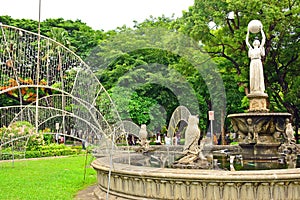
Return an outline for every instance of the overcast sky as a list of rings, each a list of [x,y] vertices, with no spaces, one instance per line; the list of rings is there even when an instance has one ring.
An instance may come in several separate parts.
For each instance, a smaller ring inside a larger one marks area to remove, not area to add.
[[[61,17],[67,20],[68,19],[74,20],[79,19],[94,29],[112,30],[119,26],[126,24],[128,26],[133,26],[133,20],[140,22],[147,18],[151,15],[155,17],[161,16],[163,14],[168,17],[171,17],[174,12],[175,17],[180,17],[182,13],[182,10],[188,10],[188,7],[193,5],[194,0],[41,0],[41,19],[42,21],[48,18],[57,18]],[[38,16],[39,0],[1,0],[0,7],[0,15],[8,15],[14,18],[18,18],[19,19],[24,18],[38,20]]]

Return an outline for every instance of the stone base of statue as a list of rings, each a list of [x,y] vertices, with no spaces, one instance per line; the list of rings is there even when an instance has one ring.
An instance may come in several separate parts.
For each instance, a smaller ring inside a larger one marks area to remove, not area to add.
[[[199,154],[188,153],[177,161],[176,161],[172,164],[172,168],[189,169],[212,169],[211,161],[210,161],[203,156],[201,152],[199,152]]]
[[[249,100],[249,107],[248,111],[251,112],[268,112],[269,110],[267,108],[267,101],[268,95],[266,93],[254,92],[247,95],[247,96]]]
[[[248,160],[275,160],[277,161],[280,156],[278,152],[278,148],[280,147],[281,143],[277,142],[273,142],[275,143],[239,143],[240,148],[241,147],[243,154],[243,159]]]

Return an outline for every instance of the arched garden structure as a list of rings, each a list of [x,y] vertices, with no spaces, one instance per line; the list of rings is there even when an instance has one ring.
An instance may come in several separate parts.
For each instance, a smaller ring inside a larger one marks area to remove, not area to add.
[[[42,132],[58,132],[64,134],[69,134],[85,140],[90,144],[103,145],[112,139],[112,134],[118,129],[122,129],[122,124],[120,118],[110,97],[107,92],[85,62],[73,52],[61,44],[49,38],[25,30],[10,26],[0,24],[0,107],[0,118],[1,127],[0,138],[1,146],[0,150],[10,145],[15,141],[18,141],[18,146],[24,148],[26,145],[30,135],[36,135]],[[112,131],[112,124],[117,124],[120,126],[115,126]],[[28,130],[28,124],[33,128]],[[118,131],[119,135],[123,131]]]
[[[181,122],[185,122],[185,124],[188,124],[188,119],[191,114],[189,110],[184,106],[178,106],[174,111],[171,117],[168,128],[167,136],[171,138],[172,145],[174,142],[173,137],[174,137],[176,130],[176,126],[177,128],[180,123]]]

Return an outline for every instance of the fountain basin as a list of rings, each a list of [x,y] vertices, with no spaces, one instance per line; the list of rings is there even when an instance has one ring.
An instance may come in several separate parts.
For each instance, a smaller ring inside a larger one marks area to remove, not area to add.
[[[234,130],[238,136],[238,141],[243,153],[247,158],[252,159],[275,159],[279,158],[278,149],[286,139],[285,131],[287,122],[292,115],[289,113],[268,113],[252,112],[247,113],[241,113],[228,115],[228,118],[230,118]]]
[[[246,200],[261,199],[297,199],[300,195],[300,168],[290,169],[267,170],[253,171],[229,171],[209,170],[187,169],[157,168],[129,165],[124,163],[128,162],[128,154],[123,155],[113,156],[113,164],[110,168],[110,157],[105,157],[99,158],[92,163],[92,167],[97,171],[98,186],[95,192],[99,199],[104,198],[109,187],[110,200],[117,196],[119,199],[187,199],[193,200],[200,199],[215,200],[240,199]],[[139,153],[129,156],[133,159],[139,159],[141,155]]]

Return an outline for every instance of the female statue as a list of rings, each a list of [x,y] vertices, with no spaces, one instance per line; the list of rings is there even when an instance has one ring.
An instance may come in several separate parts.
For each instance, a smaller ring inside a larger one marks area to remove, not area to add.
[[[261,42],[257,39],[255,39],[253,43],[253,48],[249,43],[249,27],[248,29],[246,37],[246,43],[249,49],[248,54],[249,58],[251,59],[250,64],[250,93],[264,93],[265,87],[264,83],[263,68],[261,57],[265,55],[264,45],[265,43],[265,35],[262,28],[262,24],[260,30],[260,31],[262,35],[262,42]]]

